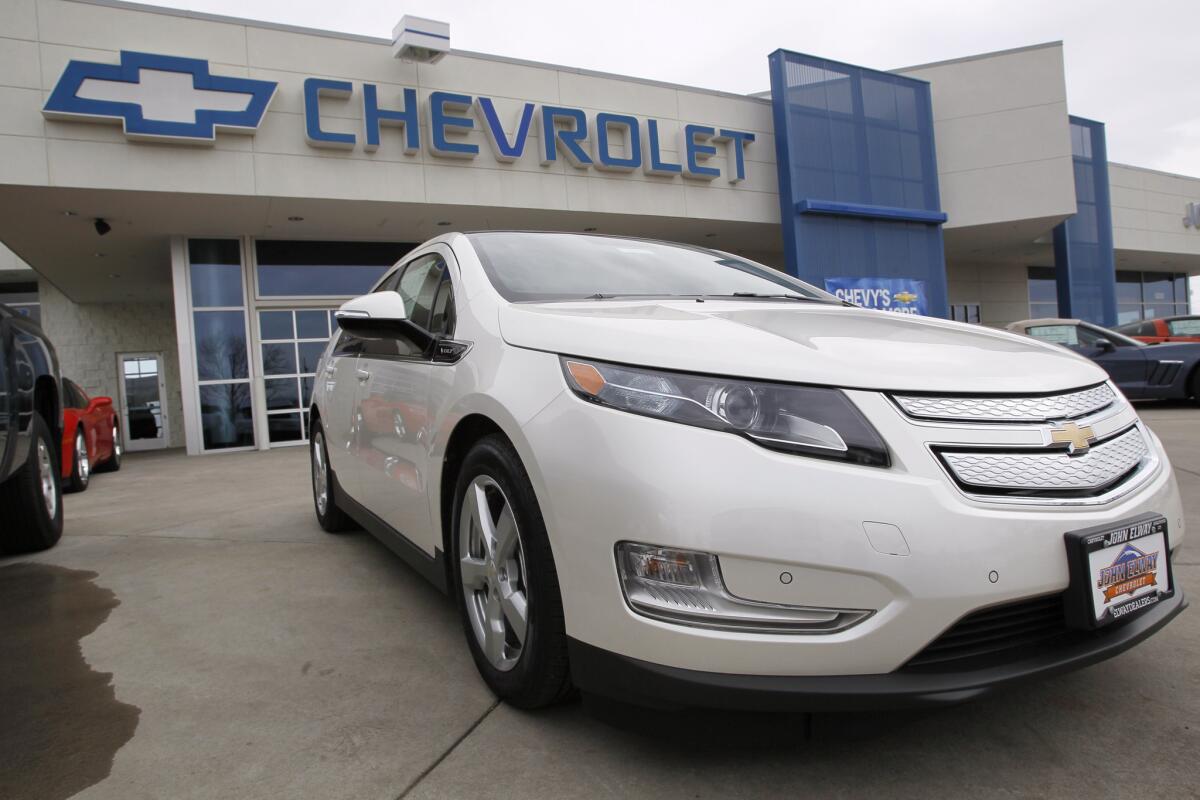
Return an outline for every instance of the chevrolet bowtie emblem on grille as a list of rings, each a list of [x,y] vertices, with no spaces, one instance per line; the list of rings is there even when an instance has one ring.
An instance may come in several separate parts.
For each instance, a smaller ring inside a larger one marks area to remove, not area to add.
[[[1051,429],[1050,434],[1051,442],[1057,444],[1067,444],[1067,450],[1070,455],[1086,453],[1096,437],[1092,428],[1088,426],[1081,427],[1073,422],[1067,422],[1060,426]]]

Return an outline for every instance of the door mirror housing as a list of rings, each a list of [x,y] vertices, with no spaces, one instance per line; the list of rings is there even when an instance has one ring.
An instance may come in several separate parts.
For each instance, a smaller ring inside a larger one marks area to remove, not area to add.
[[[96,396],[91,398],[88,404],[88,411],[94,411],[103,406],[112,406],[113,402],[111,397],[105,396]]]
[[[423,347],[428,347],[434,338],[428,332],[409,320],[402,297],[395,290],[385,290],[357,297],[343,304],[334,315],[339,325],[346,332],[363,338],[380,339],[403,336],[413,340]]]
[[[1097,341],[1096,346],[1101,353],[1111,353],[1116,349],[1115,344],[1110,340],[1105,338]]]

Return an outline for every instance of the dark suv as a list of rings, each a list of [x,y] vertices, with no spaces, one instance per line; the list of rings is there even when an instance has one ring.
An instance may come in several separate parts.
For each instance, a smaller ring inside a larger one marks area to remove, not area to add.
[[[61,536],[63,523],[60,472],[62,413],[60,372],[55,350],[37,323],[0,304],[0,554],[14,554],[46,549],[54,545]]]

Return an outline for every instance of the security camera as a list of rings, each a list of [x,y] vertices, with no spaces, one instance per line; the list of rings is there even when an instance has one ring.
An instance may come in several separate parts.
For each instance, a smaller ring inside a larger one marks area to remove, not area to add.
[[[96,218],[94,221],[94,226],[98,235],[103,236],[109,233],[112,229],[110,224],[102,218]]]

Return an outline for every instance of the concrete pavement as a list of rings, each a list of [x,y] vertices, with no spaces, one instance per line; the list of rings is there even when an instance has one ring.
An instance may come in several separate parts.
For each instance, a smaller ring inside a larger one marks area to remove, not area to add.
[[[1200,615],[1194,607],[1142,646],[1101,665],[940,712],[817,717],[811,738],[803,715],[640,714],[604,707],[597,718],[577,703],[533,715],[497,704],[475,673],[452,604],[366,534],[326,536],[313,521],[304,449],[294,449],[187,459],[175,453],[132,455],[120,473],[97,475],[89,492],[66,497],[67,532],[58,548],[33,557],[0,560],[0,781],[0,798],[175,798],[708,797],[789,795],[1047,797],[1197,796],[1200,779]],[[1200,535],[1200,410],[1182,405],[1140,409],[1166,443],[1177,468],[1193,538]],[[1176,580],[1194,598],[1200,598],[1200,559],[1192,542],[1176,565]],[[56,655],[37,662],[37,647]]]

